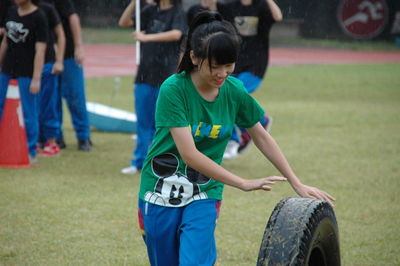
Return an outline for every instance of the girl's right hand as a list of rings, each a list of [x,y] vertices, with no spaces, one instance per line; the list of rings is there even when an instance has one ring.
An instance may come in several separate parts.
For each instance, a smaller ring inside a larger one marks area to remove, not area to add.
[[[278,176],[272,176],[268,177],[250,180],[244,180],[244,181],[240,187],[243,191],[263,190],[268,191],[272,190],[271,184],[272,185],[276,183],[274,182],[281,181],[286,181],[288,180],[284,177]]]
[[[306,185],[300,183],[293,187],[297,194],[302,197],[314,199],[323,200],[327,202],[333,207],[334,207],[333,201],[337,200],[332,196],[326,192],[315,187],[310,186]]]

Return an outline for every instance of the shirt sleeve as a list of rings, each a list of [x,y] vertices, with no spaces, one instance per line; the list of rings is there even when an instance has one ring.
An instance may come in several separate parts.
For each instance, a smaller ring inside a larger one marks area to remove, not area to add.
[[[238,110],[238,113],[235,121],[238,126],[244,128],[249,128],[253,126],[262,119],[263,115],[264,115],[264,111],[262,108],[258,103],[247,91],[242,84],[243,87],[238,95],[240,103]]]
[[[49,29],[48,22],[46,16],[42,10],[38,10],[40,11],[38,14],[35,29],[36,42],[43,42],[47,43],[48,39],[49,39],[48,32],[49,32],[48,29]]]
[[[151,18],[153,13],[154,13],[154,8],[156,8],[152,5],[147,5],[141,8],[140,16],[141,22],[140,20],[141,31],[143,31],[146,29],[150,19]],[[136,27],[136,12],[135,10],[132,14],[131,18],[133,22],[134,27]]]
[[[258,16],[260,20],[260,25],[262,28],[262,30],[269,30],[270,26],[275,23],[275,20],[273,18],[272,13],[268,5],[265,1],[261,1],[258,5],[259,12]]]
[[[55,6],[61,17],[66,18],[67,18],[71,15],[77,13],[74,5],[72,1],[73,0],[56,0],[55,2]]]
[[[186,17],[184,12],[183,9],[179,8],[178,8],[176,13],[174,15],[173,21],[171,27],[172,30],[179,30],[183,33],[187,32],[186,31],[187,25]]]
[[[57,25],[61,24],[61,20],[59,15],[54,6],[50,5],[46,5],[46,7],[47,13],[46,11],[48,21],[48,25],[50,29],[54,29]]]
[[[178,89],[175,85],[168,82],[164,82],[161,87],[156,106],[156,127],[183,127],[190,126],[184,108],[185,102],[181,94],[178,93]]]

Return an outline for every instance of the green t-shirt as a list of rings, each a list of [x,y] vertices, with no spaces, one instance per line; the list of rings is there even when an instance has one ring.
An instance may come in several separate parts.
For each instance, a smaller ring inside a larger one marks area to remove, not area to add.
[[[264,111],[244,87],[241,81],[233,77],[229,77],[222,86],[216,99],[211,102],[206,100],[199,94],[194,85],[189,74],[183,72],[171,76],[162,84],[156,106],[156,131],[154,140],[150,148],[142,169],[139,198],[154,204],[170,207],[180,207],[188,204],[194,200],[209,199],[222,199],[223,184],[202,174],[185,164],[178,151],[168,128],[174,127],[189,127],[198,150],[220,165],[227,144],[231,136],[235,124],[244,128],[252,127],[262,118]]]

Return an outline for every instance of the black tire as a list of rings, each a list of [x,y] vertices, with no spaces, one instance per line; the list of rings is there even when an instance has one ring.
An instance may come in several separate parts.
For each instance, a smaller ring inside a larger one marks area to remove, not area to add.
[[[340,265],[340,253],[338,227],[335,215],[333,209],[327,202],[303,198],[285,198],[280,201],[274,209],[268,222],[264,233],[257,262],[257,266],[266,265],[272,266],[281,265],[294,265],[298,266],[302,265],[315,266],[335,266]]]

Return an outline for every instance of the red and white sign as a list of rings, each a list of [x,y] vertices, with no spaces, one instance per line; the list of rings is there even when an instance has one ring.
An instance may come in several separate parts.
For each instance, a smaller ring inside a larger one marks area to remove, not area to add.
[[[387,5],[385,0],[342,0],[338,9],[338,17],[339,23],[346,34],[352,37],[362,39],[369,39],[376,36],[382,32],[386,24],[389,15]]]

